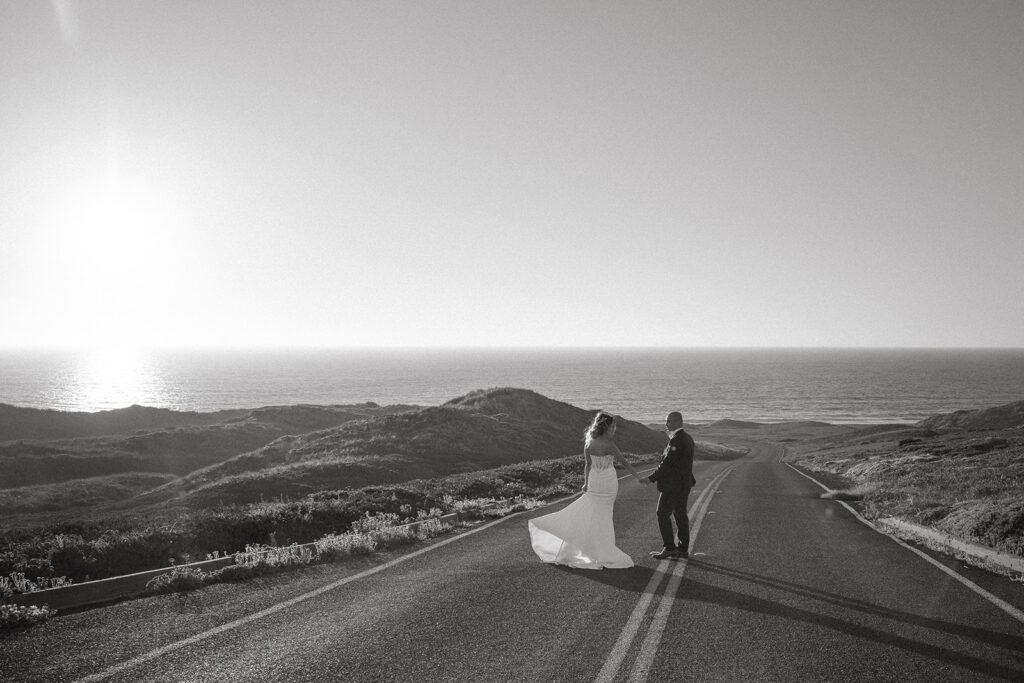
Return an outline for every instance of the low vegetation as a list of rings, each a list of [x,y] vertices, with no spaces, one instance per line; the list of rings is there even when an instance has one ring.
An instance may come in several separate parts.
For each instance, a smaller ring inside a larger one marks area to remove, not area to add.
[[[0,537],[0,577],[18,573],[35,582],[64,578],[76,582],[159,568],[175,561],[256,546],[285,546],[310,542],[360,529],[367,516],[393,515],[395,523],[414,521],[447,512],[480,508],[482,502],[504,501],[509,509],[527,499],[546,499],[578,492],[582,484],[581,460],[578,456],[522,463],[489,470],[394,485],[318,492],[298,500],[267,502],[196,511],[164,511],[165,517],[146,521],[135,517],[53,525],[46,528],[7,532]]]
[[[92,424],[103,417],[9,408],[17,419],[29,423],[31,434],[66,434],[70,418],[97,429],[146,423],[145,416],[172,426],[144,429],[130,433],[45,440],[0,441],[0,528],[52,520],[109,515],[109,510],[136,510],[157,506],[184,506],[194,510],[283,498],[299,499],[312,492],[389,484],[479,470],[530,460],[561,457],[579,451],[581,435],[593,413],[524,389],[500,388],[473,392],[437,407],[359,405],[273,407],[213,414],[129,411],[119,420]],[[619,446],[628,452],[651,453],[661,449],[665,435],[624,419],[618,433]],[[4,411],[0,409],[0,433],[4,432]],[[47,433],[46,419],[54,422]]]
[[[279,439],[261,448],[196,471],[152,494],[195,508],[247,503],[278,496],[296,498],[312,492],[444,476],[459,471],[468,472],[538,459],[558,458],[579,451],[582,434],[594,413],[523,389],[499,388],[470,393],[441,405],[348,423],[330,429]],[[665,436],[633,421],[620,420],[616,439],[624,452],[651,453],[663,448]]]
[[[55,611],[46,606],[24,606],[9,604],[0,604],[0,629],[7,629],[31,626],[44,622],[54,615]]]
[[[256,577],[302,567],[316,563],[336,561],[355,556],[366,555],[381,550],[404,546],[440,535],[448,531],[452,526],[435,519],[426,520],[413,528],[407,525],[399,526],[399,515],[385,513],[377,515],[368,515],[356,522],[350,531],[340,534],[329,534],[310,544],[278,547],[251,545],[234,556],[234,563],[218,570],[207,572],[195,567],[177,566],[167,573],[154,578],[147,585],[146,593],[155,594],[192,590],[212,583],[241,581]]]
[[[435,508],[428,513],[419,512],[420,520],[415,524],[399,524],[402,518],[394,513],[368,514],[353,523],[351,529],[344,533],[327,535],[310,544],[284,546],[248,545],[245,550],[234,554],[232,564],[210,572],[188,564],[174,565],[170,571],[147,582],[145,594],[152,595],[193,590],[214,583],[240,581],[323,562],[332,562],[403,546],[442,535],[454,526],[435,517],[427,517],[441,512]],[[6,599],[17,593],[28,593],[71,584],[66,578],[30,580],[19,572],[0,578],[0,629],[32,626],[41,623],[57,613],[47,606],[21,606],[6,603]],[[462,525],[474,517],[496,517],[534,508],[542,504],[538,500],[519,498],[510,502],[480,498],[476,499],[452,501],[452,507],[466,515]],[[209,559],[222,555],[214,552]]]
[[[181,475],[221,462],[238,454],[258,449],[285,435],[307,433],[361,420],[408,410],[410,406],[380,406],[369,403],[343,406],[318,406],[300,405],[211,413],[186,413],[137,407],[106,413],[61,413],[0,405],[0,435],[34,435],[30,440],[22,436],[13,441],[0,438],[0,489],[11,489],[15,497],[22,492],[16,488],[129,473],[159,473]],[[125,428],[118,432],[102,431],[119,427]],[[119,420],[109,416],[120,413]]]
[[[6,514],[0,531],[0,591],[4,596],[175,565],[173,569],[150,583],[150,592],[185,590],[220,581],[233,581],[304,565],[374,552],[445,532],[438,516],[458,511],[461,518],[502,516],[541,504],[537,501],[579,492],[582,482],[580,438],[593,413],[525,390],[504,388],[473,392],[440,406],[296,406],[202,415],[135,408],[94,416],[11,409],[22,423],[5,429],[22,437],[61,436],[65,440],[9,441],[0,444],[0,468],[10,489],[0,491],[0,510]],[[655,460],[665,441],[664,435],[635,422],[621,420],[617,440],[622,450],[651,455],[629,457],[635,462]],[[209,573],[186,565],[190,558],[234,555],[234,564]],[[698,443],[698,458],[731,460],[744,452]],[[10,621],[27,624],[46,618],[52,611],[9,608]],[[107,434],[118,425],[138,427],[134,434]],[[251,450],[227,458],[237,447]],[[81,511],[70,520],[67,508]]]
[[[90,507],[107,503],[127,500],[135,496],[176,479],[176,475],[170,474],[138,472],[129,472],[104,476],[84,478],[52,484],[44,484],[5,489],[0,489],[0,515],[24,513],[54,512],[64,510]]]
[[[0,442],[23,439],[59,439],[117,434],[146,430],[154,430],[172,427],[208,425],[239,417],[249,412],[245,410],[229,410],[205,413],[172,410],[134,405],[126,408],[94,412],[79,412],[29,408],[0,403]]]
[[[147,583],[146,592],[149,595],[190,590],[201,587],[208,582],[208,578],[211,574],[201,569],[182,565],[173,567],[171,571],[154,578]]]
[[[808,469],[844,479],[848,486],[829,485],[838,489],[831,497],[854,500],[868,518],[895,517],[931,527],[964,541],[976,543],[1024,557],[1024,402],[982,411],[962,411],[946,416],[936,416],[911,427],[862,430],[840,438],[791,445],[790,461]]]
[[[17,593],[27,593],[65,586],[73,583],[65,577],[38,577],[34,580],[29,578],[22,572],[13,572],[7,576],[0,576],[0,600],[8,598]]]

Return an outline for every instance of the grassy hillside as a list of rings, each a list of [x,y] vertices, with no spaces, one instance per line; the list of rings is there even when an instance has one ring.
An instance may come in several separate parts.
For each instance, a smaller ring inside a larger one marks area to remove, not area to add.
[[[176,479],[176,475],[157,473],[131,472],[106,476],[80,479],[52,484],[45,484],[8,489],[0,489],[0,514],[9,517],[21,513],[38,513],[90,507],[130,499],[139,494]]]
[[[582,451],[582,436],[594,413],[523,389],[501,388],[473,392],[439,406],[348,423],[335,428],[278,440],[264,447],[192,473],[154,494],[177,499],[193,507],[251,502],[278,496],[295,497],[318,491],[380,483],[392,483],[482,469],[529,460],[561,457]],[[664,447],[665,436],[634,422],[620,420],[616,439],[623,452],[652,453]]]
[[[994,408],[933,416],[912,426],[865,429],[825,441],[810,441],[791,445],[790,462],[846,479],[868,517],[894,516],[932,527],[966,541],[977,543],[1024,556],[1024,401]]]
[[[203,413],[189,411],[185,412],[134,405],[126,408],[99,412],[72,412],[19,407],[0,403],[0,442],[18,439],[46,440],[119,434],[143,429],[150,430],[184,426],[197,426],[214,424],[243,415],[249,411],[243,410],[231,410]]]
[[[373,403],[344,406],[317,406],[303,405],[201,414],[158,411],[155,415],[168,422],[174,416],[203,423],[150,430],[135,429],[129,434],[50,440],[23,440],[0,443],[0,489],[45,484],[133,472],[165,473],[182,475],[239,454],[259,448],[286,434],[300,434],[356,420],[408,410],[410,406],[380,407]],[[41,424],[46,418],[53,421],[51,432],[61,431],[65,423],[64,416],[79,416],[91,414],[65,414],[27,409],[16,409],[21,416],[28,410],[34,424]],[[150,409],[128,410],[130,414],[150,415]]]
[[[983,409],[957,411],[949,414],[933,416],[918,423],[920,429],[940,431],[961,430],[988,430],[1012,428],[1024,425],[1024,401]]]
[[[63,493],[70,499],[86,498],[102,488],[108,499],[121,501],[71,514],[25,513],[0,523],[0,574],[23,571],[34,577],[96,578],[167,565],[167,558],[201,557],[210,551],[234,551],[253,543],[278,544],[311,540],[344,530],[366,513],[392,513],[412,519],[433,509],[450,510],[462,499],[554,496],[577,491],[583,479],[582,436],[594,413],[520,389],[493,389],[471,393],[439,406],[365,418],[305,434],[280,437],[268,445],[199,470],[139,496],[124,498],[150,482],[149,475],[121,475],[12,490],[27,494],[35,509],[44,509]],[[646,454],[653,463],[666,442],[665,435],[637,423],[620,420],[616,439],[623,452]],[[698,443],[698,458],[736,458],[743,452]],[[275,422],[268,417],[280,408],[251,417],[262,423]],[[0,506],[14,504],[0,494]],[[293,428],[317,424],[312,418]],[[284,410],[293,422],[298,414]]]
[[[43,528],[0,531],[0,578],[14,572],[26,573],[31,580],[65,577],[77,582],[167,566],[170,557],[180,561],[201,558],[214,551],[231,552],[244,549],[248,544],[284,545],[311,541],[330,533],[343,533],[368,514],[392,513],[400,520],[415,520],[422,514],[452,511],[463,501],[485,498],[510,499],[520,496],[543,498],[577,493],[582,483],[583,465],[581,455],[521,463],[493,469],[426,480],[415,480],[396,485],[325,491],[290,501],[277,501],[228,506],[213,510],[157,509],[147,517],[116,517],[90,522],[68,522]]]

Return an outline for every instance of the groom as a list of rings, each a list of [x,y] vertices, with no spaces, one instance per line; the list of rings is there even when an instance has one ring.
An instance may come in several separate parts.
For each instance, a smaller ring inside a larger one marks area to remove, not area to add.
[[[683,421],[680,413],[673,411],[666,417],[666,430],[670,438],[659,466],[648,478],[657,485],[660,495],[657,508],[657,519],[664,546],[661,551],[651,551],[651,556],[657,559],[676,559],[688,557],[689,539],[689,524],[686,507],[689,494],[696,481],[693,475],[694,442],[691,436],[683,430]],[[678,543],[674,538],[671,517],[675,518],[678,535]]]

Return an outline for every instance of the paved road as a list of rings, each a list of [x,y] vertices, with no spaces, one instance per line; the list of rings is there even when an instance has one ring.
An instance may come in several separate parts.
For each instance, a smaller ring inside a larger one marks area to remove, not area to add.
[[[615,516],[618,544],[640,562],[630,570],[576,571],[538,563],[529,547],[524,514],[510,518],[426,552],[385,557],[387,568],[358,578],[371,565],[325,566],[244,586],[215,586],[193,594],[141,600],[67,616],[0,643],[0,662],[9,680],[72,680],[88,676],[115,681],[181,681],[464,680],[468,681],[661,680],[1024,680],[1024,624],[890,539],[863,526],[835,502],[819,500],[815,485],[778,461],[779,447],[762,443],[745,459],[729,463],[697,463],[698,486],[690,498],[696,535],[690,562],[656,562],[645,555],[659,543],[653,517],[655,492],[623,479]]]

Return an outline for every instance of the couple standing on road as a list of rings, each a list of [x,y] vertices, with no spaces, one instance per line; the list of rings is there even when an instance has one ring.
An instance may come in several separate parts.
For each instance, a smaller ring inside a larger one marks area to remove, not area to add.
[[[616,547],[612,515],[619,484],[613,462],[618,462],[644,486],[655,482],[660,493],[657,509],[657,520],[663,543],[663,549],[649,553],[656,559],[688,558],[689,526],[686,508],[687,498],[696,481],[693,475],[694,440],[684,431],[681,413],[671,412],[667,417],[665,427],[670,439],[658,468],[648,477],[641,477],[623,457],[613,440],[616,424],[613,416],[602,411],[597,414],[585,434],[585,462],[583,495],[564,509],[529,521],[528,526],[534,551],[545,562],[590,569],[633,567],[631,557]],[[672,517],[675,518],[678,541],[673,530]]]

